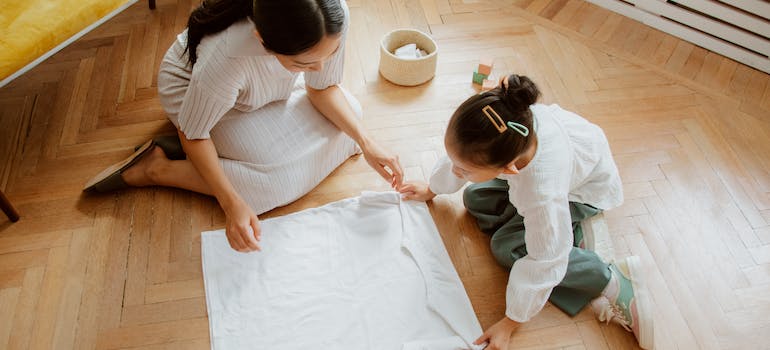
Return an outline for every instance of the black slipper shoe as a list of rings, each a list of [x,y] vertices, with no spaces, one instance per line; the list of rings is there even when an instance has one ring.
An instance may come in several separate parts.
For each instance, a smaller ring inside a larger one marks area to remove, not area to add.
[[[83,190],[85,192],[109,192],[129,187],[122,178],[122,173],[127,169],[138,162],[142,157],[149,153],[152,148],[155,144],[152,139],[141,146],[129,157],[111,166],[104,170],[87,182]]]
[[[180,141],[178,135],[171,135],[167,136],[160,136],[153,138],[154,143],[162,148],[167,158],[171,160],[182,160],[186,159],[186,155],[184,152]],[[135,152],[143,145],[139,145],[134,148]]]

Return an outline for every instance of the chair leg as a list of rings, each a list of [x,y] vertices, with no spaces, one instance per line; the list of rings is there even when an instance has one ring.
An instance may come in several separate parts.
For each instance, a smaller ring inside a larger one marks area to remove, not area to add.
[[[153,10],[156,8],[155,0],[149,0],[149,7],[152,11]]]
[[[19,214],[11,204],[7,197],[6,197],[2,191],[0,191],[0,207],[5,213],[8,217],[11,222],[15,222],[19,220]]]

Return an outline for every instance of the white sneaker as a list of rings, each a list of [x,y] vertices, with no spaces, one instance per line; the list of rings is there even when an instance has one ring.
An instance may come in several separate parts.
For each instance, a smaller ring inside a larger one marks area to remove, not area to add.
[[[641,267],[639,257],[631,256],[615,264],[609,265],[613,275],[608,285],[599,297],[591,301],[591,306],[600,321],[617,323],[627,330],[633,332],[641,348],[650,349],[654,346],[654,330],[648,294],[642,280]]]

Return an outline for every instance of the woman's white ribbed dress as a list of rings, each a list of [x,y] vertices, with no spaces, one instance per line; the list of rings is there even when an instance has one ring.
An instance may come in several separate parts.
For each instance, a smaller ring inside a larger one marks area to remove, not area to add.
[[[268,54],[254,35],[254,24],[248,19],[237,22],[224,31],[204,38],[198,47],[198,59],[192,70],[185,52],[187,32],[181,33],[166,54],[160,67],[158,83],[160,101],[172,123],[190,139],[211,139],[216,146],[224,172],[235,188],[256,213],[260,214],[276,207],[290,203],[308,192],[345,160],[358,151],[354,141],[338,129],[311,105],[304,88],[305,82],[317,90],[342,83],[344,43],[349,21],[348,10],[344,3],[346,16],[346,23],[339,50],[325,62],[323,70],[303,74],[288,72],[273,55]],[[353,96],[344,91],[359,119],[362,114],[360,106]]]

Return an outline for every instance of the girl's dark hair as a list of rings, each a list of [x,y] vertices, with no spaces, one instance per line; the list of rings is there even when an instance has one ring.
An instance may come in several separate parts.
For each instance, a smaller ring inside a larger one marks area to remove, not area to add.
[[[508,77],[507,85],[503,84],[489,91],[470,97],[458,107],[449,122],[446,137],[456,145],[459,157],[479,166],[502,167],[507,165],[527,149],[535,136],[533,125],[533,117],[529,107],[536,102],[541,92],[529,77],[513,74]],[[529,136],[524,136],[506,125],[510,121],[524,125],[529,131]],[[494,119],[494,113],[500,116],[505,127],[504,131],[500,132],[496,123],[490,120],[487,114],[491,114]],[[485,109],[488,105],[491,109]]]
[[[197,62],[197,48],[200,42],[205,36],[223,31],[235,22],[248,17],[253,21],[266,49],[279,54],[288,55],[297,55],[313,47],[326,35],[336,35],[342,31],[344,23],[344,10],[339,0],[204,0],[201,5],[192,12],[188,20],[188,38],[186,50],[191,66]]]

